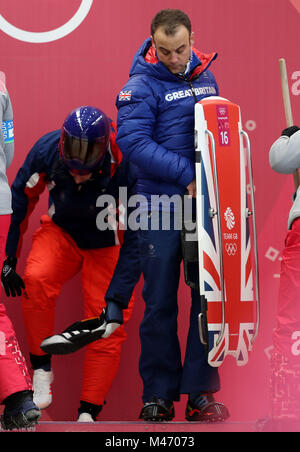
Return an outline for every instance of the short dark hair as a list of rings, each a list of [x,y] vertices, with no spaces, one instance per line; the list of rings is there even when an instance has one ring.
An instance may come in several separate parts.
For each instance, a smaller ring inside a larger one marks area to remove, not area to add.
[[[160,26],[163,27],[164,31],[166,35],[175,35],[177,30],[178,26],[182,25],[186,27],[189,31],[189,35],[191,35],[191,22],[188,16],[183,11],[176,9],[165,9],[158,12],[153,19],[151,25],[151,35],[154,36],[155,32]]]

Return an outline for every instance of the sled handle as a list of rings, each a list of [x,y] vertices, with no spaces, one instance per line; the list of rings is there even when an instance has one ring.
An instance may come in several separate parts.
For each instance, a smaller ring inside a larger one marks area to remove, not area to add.
[[[214,137],[212,132],[207,129],[206,128],[205,133],[210,137],[212,151],[213,163],[214,180],[216,196],[217,212],[212,212],[212,216],[217,215],[218,233],[220,253],[220,281],[221,291],[222,313],[222,324],[220,333],[217,340],[216,345],[219,345],[222,340],[224,336],[225,330],[225,300],[224,277],[223,250],[223,245],[221,225],[220,205],[218,176],[217,172],[216,153],[215,142]]]
[[[203,328],[202,324],[203,322],[204,314],[202,313],[200,313],[198,317],[198,321],[199,329],[200,340],[203,345],[207,345],[207,341],[205,340]]]
[[[253,173],[252,168],[251,149],[250,140],[248,134],[243,130],[241,130],[240,134],[245,137],[247,147],[248,165],[248,170],[250,186],[251,207],[252,211],[251,211],[253,230],[254,251],[255,271],[256,298],[256,323],[255,332],[251,340],[251,344],[252,346],[257,337],[259,331],[260,323],[260,304],[259,281],[259,271],[257,247],[256,217],[255,204],[254,192]]]

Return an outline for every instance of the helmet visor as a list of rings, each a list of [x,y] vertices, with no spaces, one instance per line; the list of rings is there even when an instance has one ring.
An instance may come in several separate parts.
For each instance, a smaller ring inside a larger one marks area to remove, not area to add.
[[[93,141],[81,138],[75,137],[65,134],[63,145],[63,152],[64,158],[67,162],[71,163],[73,161],[80,165],[81,167],[86,169],[93,168],[95,164],[99,162],[107,150],[107,140],[104,136]]]

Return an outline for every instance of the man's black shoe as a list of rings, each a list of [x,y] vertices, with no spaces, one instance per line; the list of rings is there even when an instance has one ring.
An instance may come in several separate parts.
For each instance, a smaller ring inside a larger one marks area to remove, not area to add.
[[[171,421],[175,415],[173,402],[158,398],[153,397],[151,401],[144,404],[140,414],[139,418],[149,422],[156,422]]]
[[[65,330],[61,334],[57,334],[44,339],[40,345],[41,350],[48,354],[61,355],[73,353],[85,346],[101,338],[104,333],[106,328],[105,311],[100,316],[76,322],[71,325]]]
[[[192,399],[189,398],[187,405],[185,414],[188,421],[205,422],[222,422],[226,420],[229,416],[229,412],[225,405],[222,404],[215,401],[212,393],[201,393],[196,397]]]

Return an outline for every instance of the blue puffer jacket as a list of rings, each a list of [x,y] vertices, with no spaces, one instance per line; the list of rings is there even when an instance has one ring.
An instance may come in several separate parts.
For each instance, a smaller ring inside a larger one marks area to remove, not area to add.
[[[119,94],[116,103],[118,110],[117,142],[123,154],[127,156],[129,160],[137,166],[137,175],[138,179],[137,190],[139,194],[145,195],[149,199],[151,194],[166,194],[170,196],[174,194],[183,194],[189,184],[195,177],[194,152],[194,110],[195,102],[205,97],[218,95],[218,87],[213,75],[208,69],[212,61],[217,57],[217,53],[207,54],[201,53],[194,49],[189,72],[183,77],[171,73],[157,58],[149,37],[144,43],[136,54],[130,72],[130,79]]]

